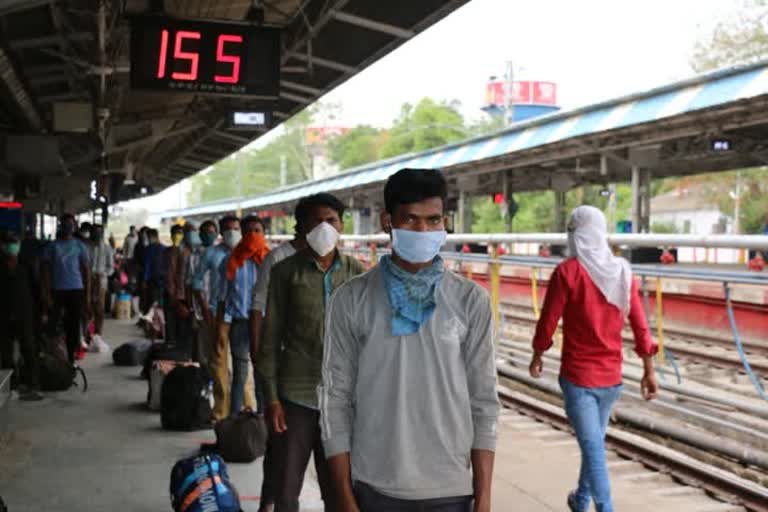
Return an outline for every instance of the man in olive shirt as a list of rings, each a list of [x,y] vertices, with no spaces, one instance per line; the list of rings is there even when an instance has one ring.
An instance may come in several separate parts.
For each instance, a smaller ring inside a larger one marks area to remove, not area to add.
[[[353,277],[364,272],[362,264],[353,258],[339,253],[336,247],[343,225],[344,205],[331,194],[318,194],[305,199],[304,217],[297,220],[306,236],[307,247],[274,266],[271,271],[266,311],[256,367],[264,382],[264,389],[268,404],[268,419],[273,432],[282,435],[283,461],[275,503],[275,512],[295,512],[299,510],[299,497],[309,457],[313,453],[322,496],[327,512],[336,512],[334,495],[320,436],[318,403],[316,389],[320,382],[325,324],[325,308],[334,290]]]

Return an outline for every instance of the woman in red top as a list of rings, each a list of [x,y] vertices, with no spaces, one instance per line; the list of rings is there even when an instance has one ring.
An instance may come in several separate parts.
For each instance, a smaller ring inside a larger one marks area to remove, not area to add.
[[[634,279],[627,261],[613,255],[607,242],[606,221],[602,211],[590,206],[580,206],[573,211],[568,227],[568,244],[571,257],[558,265],[551,277],[533,341],[534,354],[530,366],[530,374],[538,379],[542,371],[542,354],[551,347],[553,335],[562,316],[563,320],[563,345],[559,383],[563,391],[566,413],[578,439],[582,457],[578,486],[568,497],[568,506],[572,512],[585,512],[593,499],[597,512],[613,512],[605,453],[604,440],[612,406],[621,393],[623,348],[621,331],[627,316],[634,334],[635,351],[643,360],[645,372],[641,382],[642,394],[647,401],[655,398],[658,390],[652,361],[658,347],[651,338]]]

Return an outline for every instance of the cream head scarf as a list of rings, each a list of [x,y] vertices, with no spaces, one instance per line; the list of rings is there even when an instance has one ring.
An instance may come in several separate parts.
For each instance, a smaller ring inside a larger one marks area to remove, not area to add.
[[[594,283],[601,291],[609,303],[613,304],[621,310],[623,315],[628,315],[630,304],[631,281],[632,277],[630,265],[624,258],[613,256],[607,241],[606,219],[602,211],[594,207],[584,205],[576,208],[572,213],[568,228],[568,244],[571,256],[575,256],[587,272]]]

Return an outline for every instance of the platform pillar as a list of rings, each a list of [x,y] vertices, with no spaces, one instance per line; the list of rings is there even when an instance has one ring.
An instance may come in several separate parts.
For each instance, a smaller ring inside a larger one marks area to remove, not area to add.
[[[641,232],[646,233],[650,233],[650,222],[651,214],[650,210],[651,198],[651,191],[652,171],[649,169],[643,169],[641,173],[641,194],[642,198],[641,205]]]
[[[641,211],[641,195],[640,174],[640,170],[638,166],[632,166],[631,173],[631,192],[632,196],[631,211],[632,233],[640,233]]]
[[[566,204],[566,191],[554,191],[555,196],[554,217],[554,231],[560,233],[564,233],[566,230],[567,219]]]
[[[456,233],[467,233],[471,232],[472,224],[472,211],[470,198],[469,194],[464,191],[459,191],[458,209],[456,223]]]

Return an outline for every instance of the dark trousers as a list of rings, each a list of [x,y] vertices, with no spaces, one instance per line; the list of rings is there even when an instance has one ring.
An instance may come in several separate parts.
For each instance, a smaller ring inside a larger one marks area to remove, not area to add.
[[[275,512],[297,512],[299,508],[299,497],[310,455],[314,455],[314,460],[325,511],[330,512],[336,512],[334,491],[331,480],[330,473],[323,449],[319,424],[319,411],[287,402],[283,402],[288,430],[281,435],[282,439],[283,465],[280,469],[282,475],[279,479],[279,487],[275,500]]]
[[[63,324],[65,335],[68,356],[70,363],[74,364],[75,360],[75,354],[80,344],[80,324],[83,314],[85,299],[85,294],[83,290],[58,290],[54,292],[54,319],[55,325]]]
[[[282,463],[284,455],[282,451],[283,435],[270,432],[267,439],[265,452],[263,460],[263,478],[260,496],[262,497],[260,501],[262,506],[275,503],[277,493],[280,487],[280,479],[282,475]]]
[[[33,323],[28,314],[17,315],[13,313],[2,312],[3,316],[0,320],[0,369],[15,369],[14,360],[14,341],[18,340],[23,364],[20,374],[20,381],[32,389],[37,389],[39,385],[39,359]]]
[[[354,492],[357,504],[361,512],[471,512],[473,503],[473,496],[465,496],[420,500],[406,500],[390,497],[379,493],[369,485],[358,481],[354,483]]]

